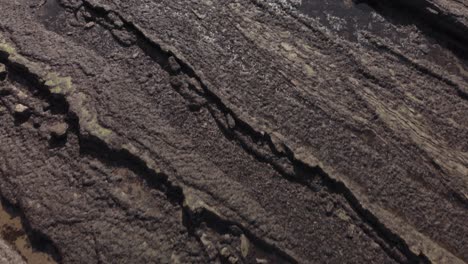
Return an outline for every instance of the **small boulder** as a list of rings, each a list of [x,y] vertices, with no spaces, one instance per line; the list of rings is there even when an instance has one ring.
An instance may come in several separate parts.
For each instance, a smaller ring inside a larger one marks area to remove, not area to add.
[[[59,122],[61,123],[57,123],[49,127],[49,131],[53,137],[58,138],[62,138],[66,136],[68,128],[68,124],[64,122]]]
[[[232,242],[232,239],[230,235],[228,234],[224,234],[222,238],[222,242],[227,243],[228,243],[228,244]]]
[[[172,55],[170,58],[169,56],[168,62],[170,70],[173,73],[177,73],[181,70],[181,66],[180,65],[177,61]]]
[[[26,106],[22,104],[16,104],[14,108],[14,113],[16,120],[20,122],[24,122],[28,120],[31,114],[31,110]]]
[[[190,88],[196,91],[197,93],[202,94],[204,93],[203,87],[202,89],[200,82],[197,79],[192,77],[193,78],[189,78],[188,81]]]
[[[236,123],[236,122],[234,118],[231,114],[227,114],[226,117],[229,128],[233,129],[234,127],[235,129]]]
[[[110,12],[108,15],[108,17],[117,28],[122,28],[124,26],[124,22],[122,21],[118,15],[113,12]]]

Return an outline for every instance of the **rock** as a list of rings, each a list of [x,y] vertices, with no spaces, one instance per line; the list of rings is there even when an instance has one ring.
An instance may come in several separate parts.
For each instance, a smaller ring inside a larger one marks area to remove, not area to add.
[[[14,108],[14,115],[17,121],[19,121],[22,123],[29,119],[29,118],[31,114],[31,110],[26,106],[22,104],[16,104]]]
[[[224,234],[222,238],[222,241],[229,244],[230,243],[232,242],[232,239],[230,235],[228,234]]]
[[[245,258],[248,256],[249,252],[250,243],[248,239],[245,235],[241,235],[240,240],[241,240],[241,244],[240,247],[242,256]]]
[[[203,88],[201,86],[200,82],[195,78],[190,78],[188,81],[190,88],[201,94],[205,93],[204,92]]]
[[[287,151],[287,147],[284,143],[284,138],[281,134],[274,132],[270,135],[271,141],[277,152],[282,153],[286,153]]]
[[[7,74],[7,70],[5,65],[0,63],[0,81],[2,81],[6,79]]]
[[[64,122],[59,122],[61,123],[57,123],[49,127],[49,131],[53,137],[59,138],[63,138],[66,134],[68,129],[68,124]]]
[[[424,54],[428,54],[430,51],[430,49],[428,45],[424,44],[420,44],[419,47],[419,48]]]
[[[177,73],[181,70],[181,66],[180,65],[177,61],[172,55],[170,58],[169,56],[168,62],[170,70],[173,73]]]
[[[11,248],[7,241],[6,241],[2,238],[0,238],[0,263],[11,263],[24,264],[26,263],[18,253],[18,252]]]
[[[268,262],[268,260],[259,258],[256,258],[256,263],[261,264],[267,264]]]
[[[14,108],[15,114],[22,115],[27,114],[29,112],[29,108],[26,106],[22,104],[19,104],[15,105],[15,110]]]
[[[226,117],[229,128],[233,129],[236,125],[236,121],[235,120],[232,116],[231,114],[227,114]]]
[[[238,263],[238,258],[233,256],[232,256],[228,258],[229,263],[233,264]]]
[[[86,29],[90,29],[95,26],[95,22],[91,21],[91,22],[86,23],[84,27]]]
[[[121,28],[124,26],[124,22],[120,19],[120,17],[113,12],[110,12],[108,15],[108,17],[116,27]]]
[[[200,238],[200,240],[205,249],[206,252],[210,260],[214,260],[216,257],[218,253],[217,249],[216,248],[212,242],[211,242],[206,234],[202,234]]]
[[[223,247],[220,252],[221,256],[227,259],[227,257],[228,259],[230,255],[231,257],[231,253],[230,253],[228,248],[227,247]]]

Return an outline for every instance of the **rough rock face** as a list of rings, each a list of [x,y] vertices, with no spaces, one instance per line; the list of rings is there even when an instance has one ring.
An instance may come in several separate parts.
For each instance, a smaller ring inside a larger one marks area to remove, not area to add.
[[[0,262],[3,263],[14,263],[23,264],[27,262],[24,262],[19,254],[15,251],[10,248],[6,242],[2,239],[0,239]]]
[[[37,251],[48,254],[47,263],[442,263],[463,263],[468,261],[468,123],[467,2],[440,0],[396,1],[392,4],[369,0],[358,3],[347,1],[175,0],[145,1],[137,0],[0,0],[0,194],[5,208],[16,212],[24,238]],[[36,263],[2,232],[2,236],[11,246],[0,244],[0,258],[18,264],[9,248],[16,249],[26,263]]]

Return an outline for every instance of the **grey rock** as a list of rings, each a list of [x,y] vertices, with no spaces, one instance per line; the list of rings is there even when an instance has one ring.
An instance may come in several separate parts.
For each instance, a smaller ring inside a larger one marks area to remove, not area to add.
[[[55,123],[55,124],[49,127],[49,131],[53,137],[59,138],[63,138],[66,134],[68,129],[68,124],[64,122],[58,122],[60,123]]]
[[[171,72],[176,73],[177,73],[181,70],[181,66],[180,65],[177,61],[172,55],[170,58],[169,56],[168,62]]]
[[[93,21],[89,22],[87,24],[86,23],[84,27],[86,28],[84,29],[90,29],[94,27],[95,26],[95,22],[91,22]]]

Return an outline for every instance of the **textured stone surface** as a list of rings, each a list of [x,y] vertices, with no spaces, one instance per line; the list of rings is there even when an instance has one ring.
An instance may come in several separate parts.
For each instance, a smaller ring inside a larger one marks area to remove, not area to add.
[[[208,263],[407,263],[411,262],[462,263],[468,260],[467,242],[468,122],[466,46],[464,20],[466,6],[461,2],[416,1],[410,8],[417,14],[426,15],[428,5],[438,5],[442,23],[430,15],[426,21],[405,14],[406,7],[382,5],[369,1],[357,5],[351,1],[329,1],[320,6],[312,1],[202,1],[70,0],[34,2],[0,0],[0,63],[4,64],[9,75],[0,85],[0,196],[20,211],[24,228],[34,247],[46,252],[59,263]],[[19,105],[28,106],[28,117],[14,115]]]
[[[10,248],[6,242],[2,239],[0,239],[0,261],[1,263],[10,264],[23,264],[25,263],[18,253]]]

